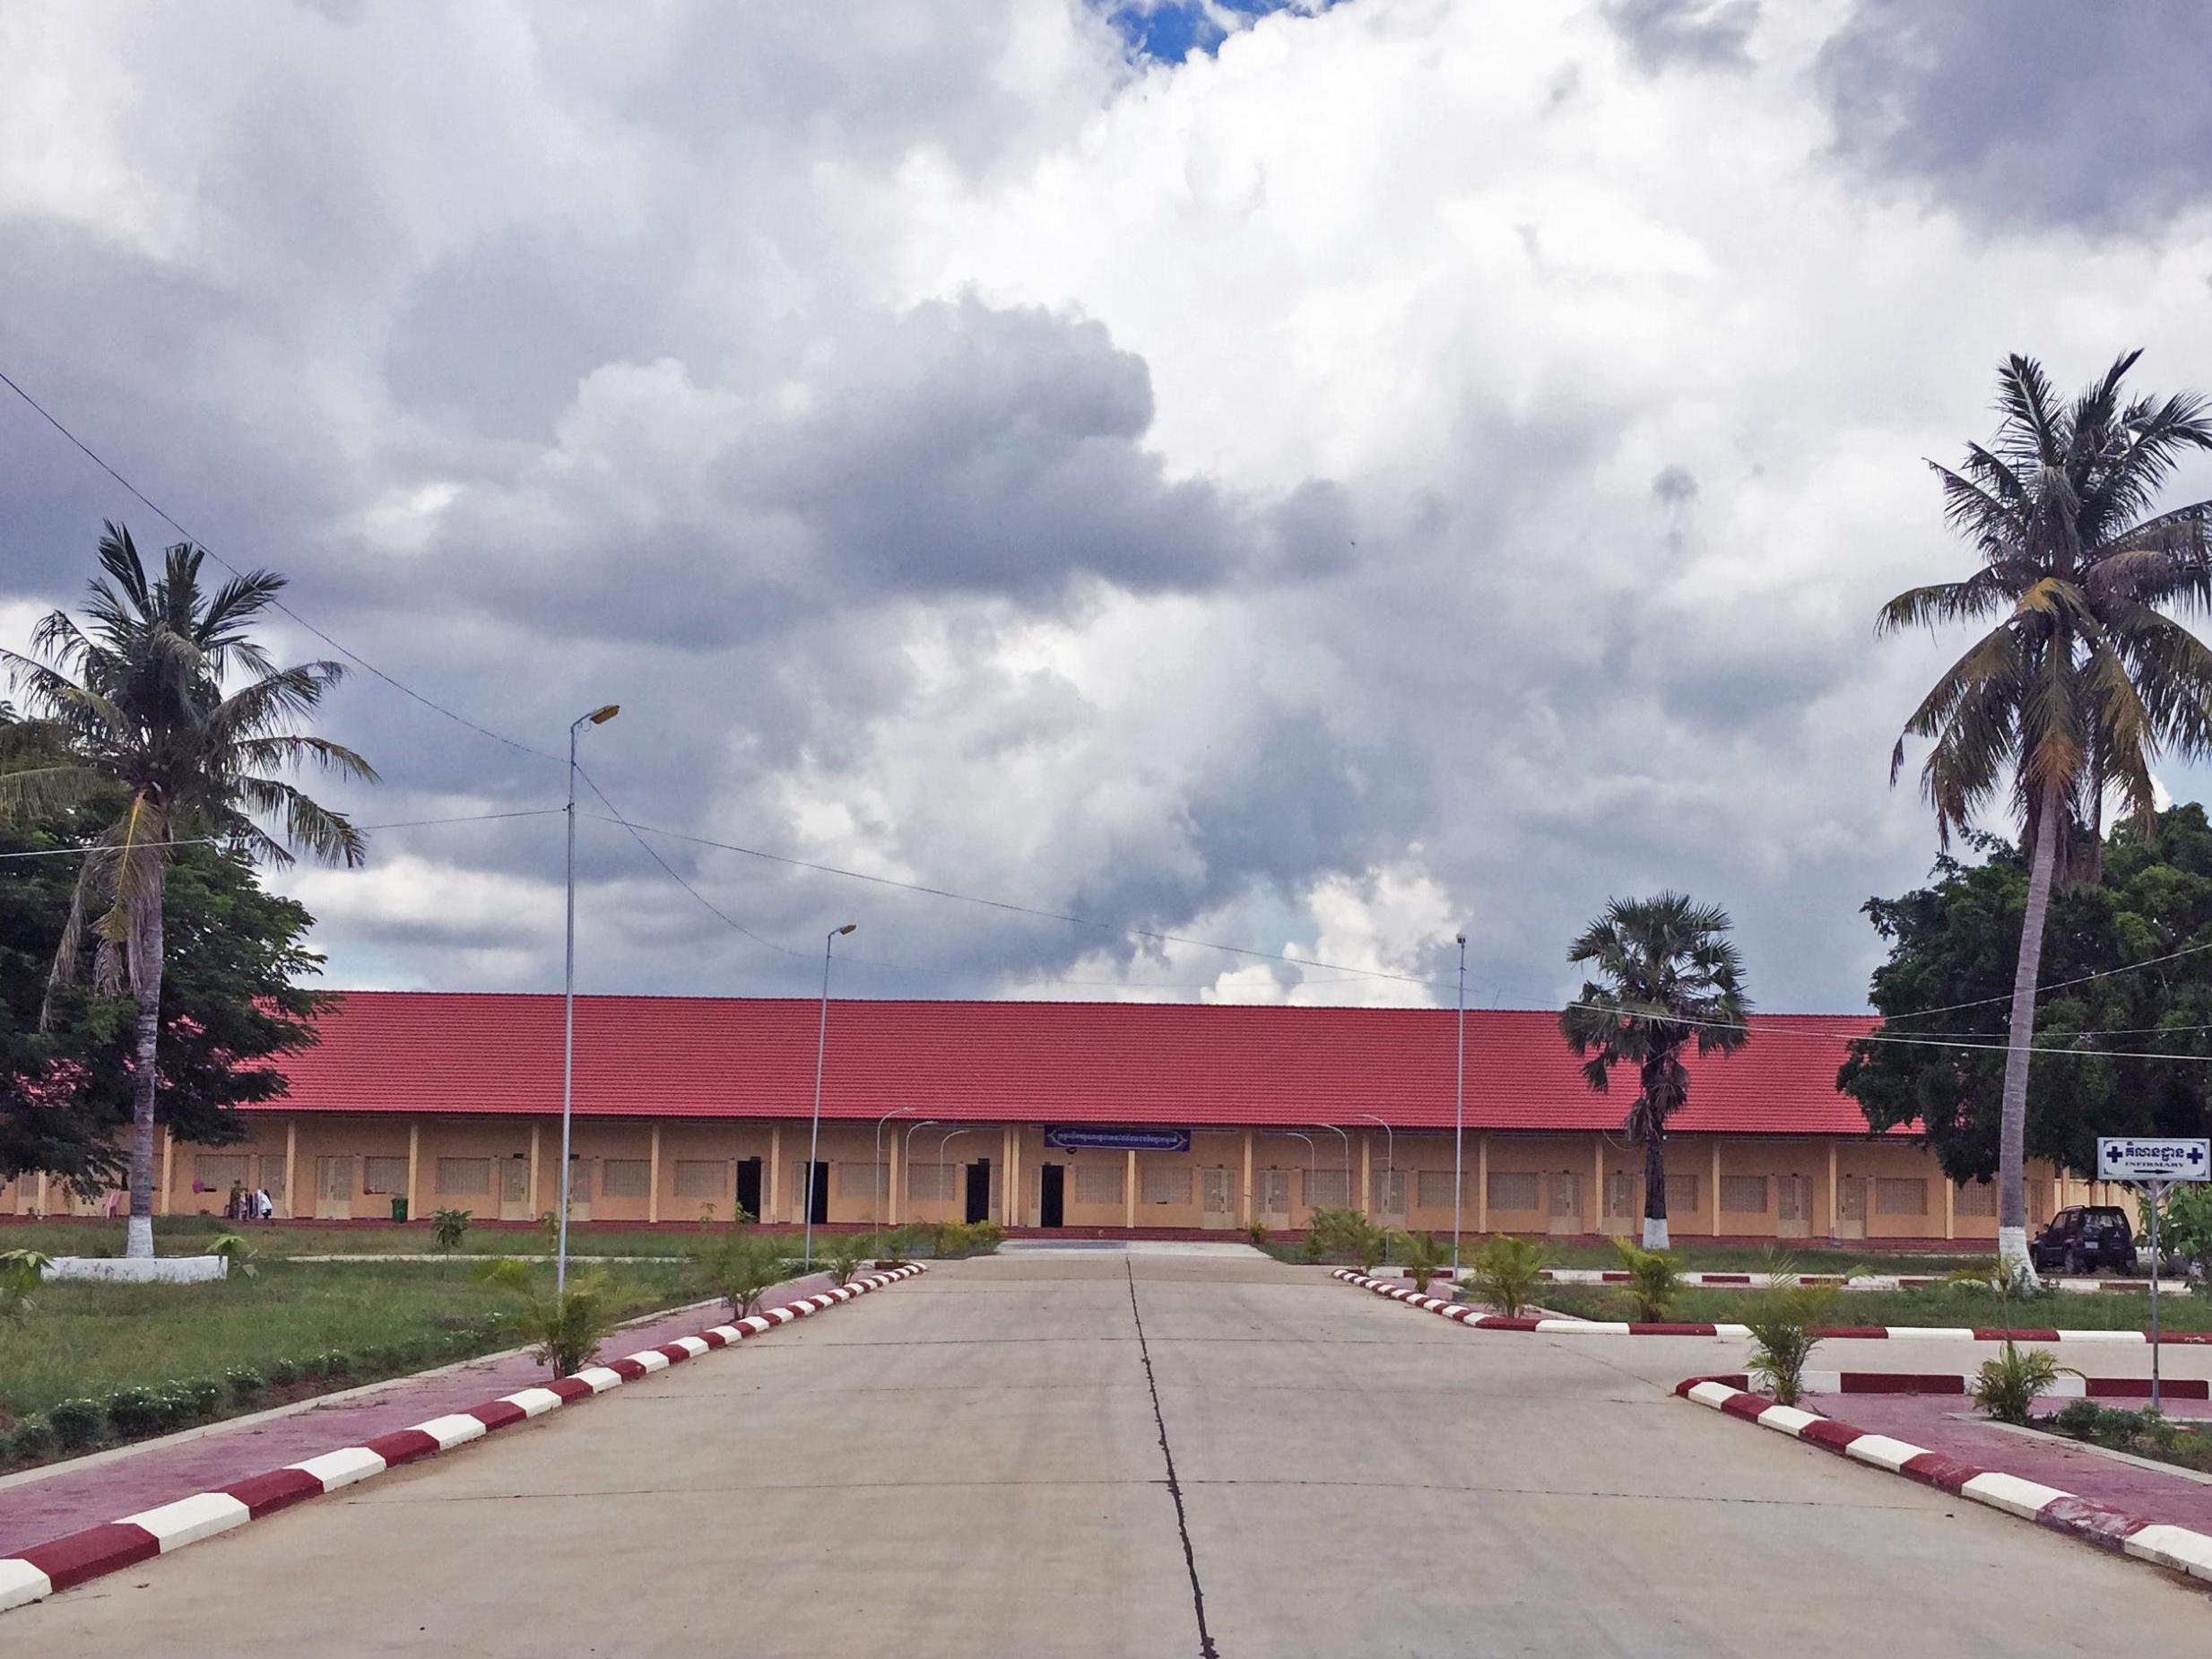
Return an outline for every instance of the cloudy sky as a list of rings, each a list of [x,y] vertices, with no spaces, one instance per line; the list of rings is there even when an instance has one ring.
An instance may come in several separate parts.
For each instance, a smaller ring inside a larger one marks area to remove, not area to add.
[[[592,777],[641,824],[1106,923],[1075,926],[650,838],[687,892],[620,826],[582,819],[581,985],[597,991],[808,993],[826,927],[857,921],[837,984],[847,994],[1448,1002],[1454,928],[1470,934],[1470,1002],[1538,1005],[1569,989],[1564,944],[1609,896],[1680,886],[1733,912],[1762,1007],[1858,1008],[1878,948],[1858,905],[1918,880],[1935,849],[1926,809],[1885,778],[1895,729],[1958,640],[1875,639],[1874,608],[1903,586],[1965,569],[1921,462],[1987,434],[1992,366],[2022,349],[2071,387],[2138,345],[2147,388],[2212,387],[2212,118],[2200,90],[2212,14],[2192,0],[2089,9],[2061,0],[1607,0],[1578,7],[1453,0],[1101,5],[1059,0],[730,4],[7,3],[0,5],[0,366],[218,554],[286,571],[298,612],[417,693],[543,754],[498,743],[357,672],[330,714],[386,782],[333,794],[367,823],[557,807],[567,722],[607,699],[623,714],[583,740]],[[556,989],[560,978],[560,821],[545,816],[379,831],[364,873],[294,872],[338,986]],[[103,517],[158,544],[174,533],[0,390],[0,641],[80,593]],[[1325,972],[1129,937],[1130,926],[1326,960]]]

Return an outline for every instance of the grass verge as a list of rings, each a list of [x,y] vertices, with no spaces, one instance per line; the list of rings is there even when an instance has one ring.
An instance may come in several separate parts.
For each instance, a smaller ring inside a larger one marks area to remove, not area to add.
[[[1953,1286],[1895,1291],[1854,1291],[1836,1298],[1826,1322],[1840,1325],[1897,1325],[2147,1330],[2150,1301],[2147,1294],[2124,1292],[2013,1299],[2008,1306],[1992,1291],[1980,1287]],[[1737,1323],[1757,1304],[1741,1290],[1690,1289],[1681,1291],[1670,1317],[1687,1323]],[[1547,1286],[1542,1294],[1544,1304],[1560,1312],[1592,1319],[1630,1318],[1626,1299],[1611,1289],[1575,1286]],[[2212,1330],[2212,1298],[2171,1294],[2161,1299],[2162,1326],[2176,1332]]]

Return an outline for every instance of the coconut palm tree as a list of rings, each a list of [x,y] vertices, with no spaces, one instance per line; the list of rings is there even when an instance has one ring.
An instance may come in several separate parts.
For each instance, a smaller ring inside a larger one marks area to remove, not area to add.
[[[150,1256],[165,880],[174,841],[211,837],[280,864],[291,863],[294,844],[331,863],[357,865],[363,857],[362,838],[344,817],[320,805],[279,775],[308,765],[373,782],[374,770],[350,748],[293,730],[343,676],[343,665],[325,660],[276,668],[247,630],[285,586],[282,577],[254,570],[207,592],[201,584],[202,551],[187,543],[169,548],[160,577],[151,581],[127,529],[107,525],[84,626],[57,610],[36,627],[32,657],[0,651],[36,727],[62,758],[0,775],[0,811],[120,801],[121,806],[88,849],[52,969],[48,991],[77,982],[90,960],[96,991],[135,1001],[128,1255]]]
[[[1723,910],[1666,890],[1652,899],[1615,900],[1569,947],[1569,961],[1591,966],[1594,976],[1560,1015],[1560,1027],[1592,1090],[1606,1093],[1616,1064],[1637,1067],[1638,1092],[1624,1128],[1645,1151],[1643,1246],[1652,1251],[1669,1248],[1663,1146],[1668,1121],[1689,1098],[1685,1051],[1729,1054],[1749,1040],[1740,955],[1727,936],[1731,922]]]
[[[1962,579],[1908,589],[1881,609],[1877,631],[1966,621],[1995,623],[1937,682],[1905,724],[1891,757],[1894,787],[1910,738],[1931,739],[1921,779],[1944,844],[2002,795],[2019,827],[2031,873],[2012,996],[1999,1124],[1999,1255],[2008,1272],[2034,1273],[2027,1256],[2024,1147],[2026,1099],[2043,929],[2053,883],[2096,880],[2107,797],[2146,835],[2155,826],[2153,762],[2164,752],[2191,760],[2212,752],[2212,650],[2160,609],[2212,605],[2211,501],[2156,511],[2157,498],[2184,453],[2212,447],[2212,412],[2200,395],[2123,398],[2122,381],[2140,353],[2128,352],[2071,404],[2060,401],[2037,362],[2015,354],[1999,369],[1999,430],[1990,446],[1971,445],[1957,470],[1930,462],[1941,481],[1947,521],[1974,547],[1981,567]]]

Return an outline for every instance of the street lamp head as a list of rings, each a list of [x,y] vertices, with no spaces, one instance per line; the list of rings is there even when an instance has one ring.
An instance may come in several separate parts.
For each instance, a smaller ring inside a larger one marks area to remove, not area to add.
[[[833,931],[833,936],[849,935],[856,931],[856,924],[846,924]]]
[[[1457,934],[1455,941],[1457,944],[1462,947],[1467,943],[1467,938],[1464,932]]]
[[[603,725],[614,718],[620,712],[620,705],[609,704],[596,708],[578,717],[572,725],[572,730],[580,728],[586,725]]]

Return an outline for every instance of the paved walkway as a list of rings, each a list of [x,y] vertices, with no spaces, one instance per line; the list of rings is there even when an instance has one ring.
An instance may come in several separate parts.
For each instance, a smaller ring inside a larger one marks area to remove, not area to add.
[[[547,1370],[524,1353],[483,1359],[432,1374],[400,1378],[337,1399],[213,1425],[204,1430],[26,1473],[0,1485],[0,1555],[169,1501],[470,1406],[543,1380]],[[727,1316],[725,1305],[716,1303],[634,1325],[611,1340],[603,1353],[628,1352],[692,1333]],[[769,1292],[764,1305],[776,1306],[828,1287],[828,1276],[817,1274],[786,1283]]]
[[[1271,1261],[1033,1255],[950,1264],[841,1312],[637,1382],[586,1411],[557,1412],[453,1456],[425,1461],[84,1589],[6,1615],[5,1632],[26,1653],[153,1652],[241,1658],[305,1652],[805,1655],[1274,1656],[1483,1653],[1756,1659],[1770,1655],[2190,1653],[2212,1631],[2208,1599],[2169,1576],[1680,1403],[1668,1392],[1686,1369],[1661,1340],[1482,1336]]]

